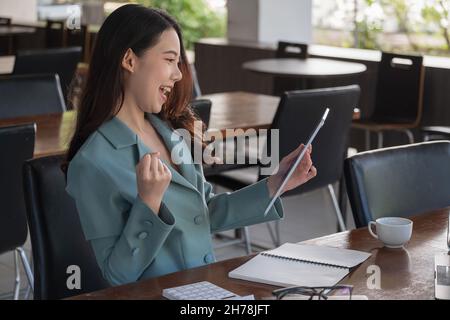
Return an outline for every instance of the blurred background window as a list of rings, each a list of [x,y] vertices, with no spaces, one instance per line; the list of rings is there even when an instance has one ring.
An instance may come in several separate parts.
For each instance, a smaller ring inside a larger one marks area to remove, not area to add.
[[[312,18],[313,24],[313,43],[341,47],[370,49],[408,53],[417,53],[431,55],[450,56],[450,25],[449,20],[450,0],[313,0]],[[201,38],[212,37],[226,37],[226,25],[227,19],[226,0],[124,0],[114,1],[92,0],[26,0],[37,1],[37,20],[58,20],[67,18],[80,19],[83,24],[100,25],[106,16],[120,6],[127,3],[136,3],[165,9],[178,20],[184,32],[185,44],[188,49],[193,49],[193,43]]]
[[[136,1],[129,1],[140,3],[144,5],[163,9],[176,18],[176,19],[181,26],[186,47],[192,50],[194,42],[202,38],[209,37],[226,37],[226,0],[138,0]]]
[[[420,53],[430,55],[450,56],[449,19],[450,0],[319,0],[313,0],[313,43],[343,47],[351,47],[408,53]]]

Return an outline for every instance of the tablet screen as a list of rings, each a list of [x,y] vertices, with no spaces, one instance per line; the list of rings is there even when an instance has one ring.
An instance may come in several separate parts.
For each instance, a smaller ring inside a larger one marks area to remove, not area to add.
[[[311,134],[306,144],[304,149],[300,152],[296,159],[291,166],[287,171],[280,184],[277,188],[277,190],[274,196],[265,211],[263,216],[266,216],[269,211],[276,200],[281,194],[283,189],[289,180],[289,179],[301,161],[305,154],[308,148],[312,143],[317,134],[324,123],[327,117],[329,112],[329,108],[326,108],[323,114],[314,130]]]

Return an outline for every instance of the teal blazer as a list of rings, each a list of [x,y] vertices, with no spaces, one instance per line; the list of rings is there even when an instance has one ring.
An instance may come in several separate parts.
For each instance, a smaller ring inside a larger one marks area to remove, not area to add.
[[[192,163],[192,157],[184,142],[172,141],[171,137],[174,132],[167,124],[156,115],[147,113],[146,117],[157,131],[170,152],[180,142],[184,148],[182,152],[178,152],[180,159],[187,160],[179,166],[181,174],[166,163],[172,174],[172,179],[163,197],[158,216],[138,197],[135,166],[145,154],[152,152],[127,125],[116,117],[106,122],[87,139],[70,163],[67,176],[67,191],[75,200],[85,238],[90,242],[103,275],[112,285],[118,285],[212,263],[215,259],[212,244],[211,233],[283,218],[283,208],[279,198],[266,217],[262,214],[270,201],[266,179],[238,191],[216,195],[212,193],[212,186],[205,180],[201,165]]]

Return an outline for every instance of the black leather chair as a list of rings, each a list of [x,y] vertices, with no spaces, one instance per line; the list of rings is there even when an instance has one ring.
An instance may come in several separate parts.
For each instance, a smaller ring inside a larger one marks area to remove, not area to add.
[[[352,86],[284,92],[270,130],[279,129],[279,160],[294,150],[301,143],[305,143],[319,120],[326,107],[330,107],[330,112],[324,125],[313,143],[313,149],[312,160],[318,171],[318,175],[306,184],[284,194],[284,196],[299,194],[322,188],[327,187],[334,205],[339,224],[341,230],[346,229],[345,224],[332,185],[341,179],[343,172],[343,161],[346,156],[348,136],[353,115],[353,110],[357,105],[360,92],[359,86],[353,84]],[[256,181],[243,180],[238,171],[221,174],[221,179],[218,183],[231,189],[236,190],[251,184]],[[276,229],[275,234],[271,231],[272,238],[277,246],[280,244],[279,223],[275,222]],[[267,142],[267,150],[271,150],[271,141],[269,132]],[[265,178],[260,171],[258,180]]]
[[[291,58],[306,59],[308,56],[308,45],[304,43],[296,43],[283,41],[279,41],[278,44],[276,53],[276,57],[279,58]]]
[[[70,87],[73,80],[78,63],[81,61],[82,55],[82,47],[69,47],[67,48],[62,48],[18,51],[16,57],[13,74],[17,75],[26,74],[58,74],[60,79],[62,89],[64,98],[67,99]]]
[[[66,111],[66,107],[61,90],[58,74],[36,74],[32,75],[4,76],[0,78],[0,119],[55,113],[60,113]]]
[[[208,128],[210,118],[212,103],[209,99],[198,99],[201,95],[201,91],[194,64],[191,65],[191,69],[193,81],[193,97],[195,100],[191,101],[191,106],[193,110],[205,124]],[[204,174],[207,180],[215,185],[220,184],[221,179],[215,180],[216,176],[221,173],[239,168],[247,167],[250,162],[248,155],[245,160],[245,164],[204,164],[203,166]],[[221,248],[231,245],[244,243],[247,254],[251,254],[252,251],[248,226],[240,229],[236,229],[236,235],[234,239],[230,241],[227,241],[215,246],[215,250]],[[225,145],[220,145],[216,147],[221,147]],[[221,235],[215,235],[219,237]]]
[[[370,117],[353,121],[353,127],[359,129],[365,130],[366,138],[366,150],[370,150],[370,132],[376,132],[378,139],[378,148],[383,147],[383,132],[388,130],[404,132],[407,136],[410,144],[414,142],[414,136],[411,130],[418,127],[421,121],[423,105],[423,92],[424,74],[423,57],[419,56],[403,55],[383,52],[380,64],[378,70],[374,111]]]
[[[206,127],[208,127],[209,123],[212,101],[207,99],[199,99],[191,101],[191,106],[193,110],[201,120],[205,123]],[[215,246],[215,250],[221,248],[231,245],[244,243],[245,247],[248,254],[252,252],[251,248],[250,237],[248,227],[244,227],[236,230],[236,236],[234,240],[228,241],[223,242]],[[243,166],[237,166],[233,164],[228,165],[226,164],[214,164],[210,165],[206,164],[203,164],[204,175],[209,181],[214,183],[214,175],[232,169],[237,168]],[[221,235],[215,235],[219,237]]]
[[[0,17],[0,26],[10,26],[12,21],[12,19],[10,18],[4,17]]]
[[[0,127],[0,148],[1,152],[0,161],[0,201],[1,205],[0,214],[0,254],[14,250],[15,266],[16,264],[15,273],[14,299],[18,299],[20,287],[19,256],[20,256],[30,286],[33,287],[33,277],[30,266],[23,248],[22,248],[27,238],[28,233],[27,226],[26,211],[23,199],[23,188],[21,176],[22,165],[24,161],[33,157],[35,138],[35,128],[34,124],[21,125],[8,127]]]
[[[198,117],[205,123],[206,127],[208,127],[210,118],[211,108],[212,103],[211,100],[205,99],[199,99],[191,101],[191,107]]]
[[[101,273],[90,245],[84,238],[75,204],[65,190],[65,177],[61,169],[61,165],[64,160],[63,156],[51,156],[27,161],[24,165],[23,170],[25,201],[27,210],[33,253],[35,277],[34,299],[58,299],[102,289],[108,286]],[[80,273],[80,288],[69,289],[67,283],[75,284],[69,278],[72,272],[69,266],[77,266]]]
[[[65,31],[66,29],[66,20],[54,20],[48,19],[46,21],[45,34],[46,48],[57,48],[64,47],[67,41],[67,36]]]
[[[190,66],[191,70],[193,85],[192,99],[196,99],[202,95],[201,89],[200,87],[198,78],[195,66],[196,65],[192,64]]]
[[[276,52],[276,58],[294,58],[303,60],[308,58],[308,45],[303,43],[296,43],[283,41],[279,41]],[[307,85],[304,79],[297,79],[286,77],[274,77],[273,82],[273,94],[277,96],[281,96],[285,91],[289,91],[302,89],[306,89]]]
[[[450,205],[450,141],[437,141],[435,142],[426,142],[396,147],[381,149],[360,153],[345,160],[345,178],[356,227],[362,227],[367,226],[369,222],[381,217],[392,216],[404,217],[414,214],[445,207]]]
[[[423,141],[442,140],[450,140],[450,127],[444,126],[426,126],[421,128],[421,130],[423,137]]]
[[[10,55],[12,54],[14,41],[13,35],[2,35],[4,36],[0,37],[1,42],[0,49],[0,53],[1,55],[5,54]],[[0,15],[0,26],[11,26],[12,24],[12,19],[8,17],[1,17]]]

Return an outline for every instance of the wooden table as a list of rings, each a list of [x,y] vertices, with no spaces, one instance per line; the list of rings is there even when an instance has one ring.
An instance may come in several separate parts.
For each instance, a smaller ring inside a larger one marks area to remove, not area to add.
[[[449,209],[447,208],[413,217],[414,224],[412,238],[405,249],[392,249],[382,248],[380,242],[371,237],[366,228],[343,232],[307,241],[305,243],[360,250],[373,253],[369,259],[350,273],[341,283],[354,285],[354,294],[365,295],[370,299],[434,299],[434,254],[447,251],[446,238]],[[164,288],[187,284],[205,280],[214,283],[240,295],[254,294],[256,299],[271,296],[271,291],[277,287],[263,284],[228,278],[227,273],[252,257],[248,256],[223,261],[212,264],[126,285],[114,287],[99,291],[74,297],[71,299],[162,299],[161,293]],[[366,282],[369,275],[366,269],[371,265],[378,265],[381,269],[381,289],[368,289]]]
[[[270,127],[277,109],[280,99],[279,97],[245,92],[228,92],[205,95],[198,98],[207,99],[212,100],[212,105],[209,126],[211,128],[223,130],[227,128],[256,129],[266,129]]]
[[[0,119],[0,126],[9,126],[30,123],[36,123],[37,128],[36,133],[34,156],[35,158],[45,156],[62,154],[66,151],[75,125],[76,113],[75,111],[68,111],[58,114],[41,115],[7,119]]]
[[[230,128],[243,128],[241,129],[253,128],[257,129],[269,127],[272,121],[278,105],[279,98],[271,96],[241,92],[235,92],[231,93],[223,93],[208,95],[201,97],[213,100],[209,127],[211,131],[220,130],[226,135],[225,129]],[[36,123],[37,127],[34,157],[62,154],[66,151],[75,126],[76,116],[76,111],[68,111],[61,114],[42,115],[0,120],[0,126],[6,126],[18,124],[32,123]]]
[[[363,64],[351,62],[346,62],[337,60],[316,58],[299,59],[291,58],[277,58],[273,59],[263,59],[250,61],[243,63],[242,67],[247,70],[261,74],[276,76],[300,78],[319,78],[324,77],[328,78],[333,77],[338,77],[359,74],[366,70],[366,66]]]
[[[11,25],[12,26],[0,26],[0,36],[9,36],[23,34],[27,34],[34,33],[36,32],[36,28],[32,27],[19,26],[15,26]]]
[[[15,60],[15,56],[13,55],[8,55],[6,56],[0,56],[0,75],[3,74],[12,74],[14,67]],[[77,66],[77,68],[76,72],[80,73],[82,76],[86,76],[88,66],[89,65],[83,62],[79,62]]]

